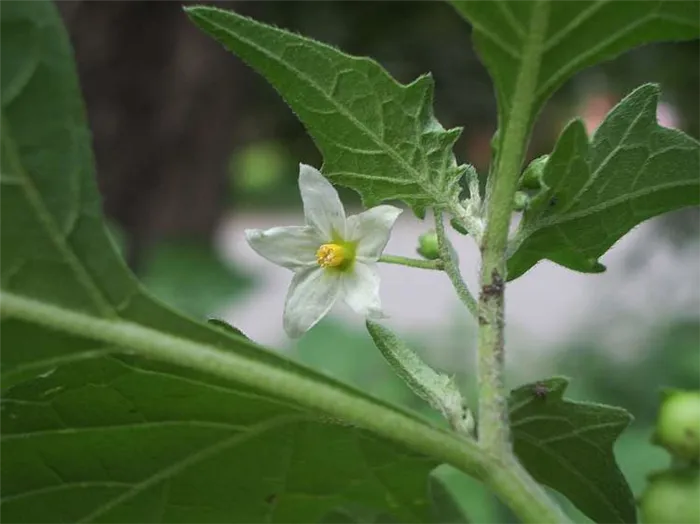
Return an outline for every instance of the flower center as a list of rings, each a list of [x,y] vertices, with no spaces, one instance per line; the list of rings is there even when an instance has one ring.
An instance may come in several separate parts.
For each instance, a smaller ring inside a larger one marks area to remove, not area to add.
[[[321,245],[316,254],[317,263],[323,268],[336,267],[340,266],[348,261],[348,254],[345,248],[338,244],[331,243]]]

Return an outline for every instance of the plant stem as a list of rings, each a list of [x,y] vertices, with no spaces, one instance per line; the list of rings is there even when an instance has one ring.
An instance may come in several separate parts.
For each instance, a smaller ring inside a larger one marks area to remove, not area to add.
[[[392,255],[381,255],[378,262],[400,265],[417,268],[433,270],[444,270],[444,265],[443,261],[439,259],[435,260],[424,260]]]
[[[444,263],[444,269],[450,280],[459,298],[474,317],[477,318],[478,312],[478,304],[468,288],[461,275],[457,262],[454,255],[451,251],[449,241],[446,236],[442,212],[438,210],[434,209],[435,229],[438,241],[440,257]]]
[[[7,318],[14,318],[58,332],[71,334],[112,347],[125,348],[142,356],[188,368],[253,388],[261,393],[288,400],[290,404],[346,421],[441,461],[446,462],[481,480],[526,523],[554,523],[567,521],[566,517],[536,492],[538,485],[531,486],[515,465],[492,455],[469,440],[450,432],[433,427],[415,415],[372,398],[350,387],[320,376],[316,378],[286,365],[272,365],[262,348],[260,359],[252,358],[250,352],[236,351],[235,343],[245,346],[248,351],[256,345],[231,336],[231,347],[226,349],[175,336],[120,318],[100,318],[4,291],[0,296],[0,314]]]
[[[529,32],[525,41],[510,112],[506,124],[486,208],[486,226],[481,244],[482,264],[480,279],[481,287],[478,309],[479,333],[478,339],[479,441],[482,446],[497,456],[511,457],[511,448],[506,391],[504,385],[504,291],[506,275],[506,264],[505,255],[512,212],[512,202],[517,186],[520,169],[528,136],[544,38],[547,28],[549,5],[547,1],[540,0],[533,5]]]

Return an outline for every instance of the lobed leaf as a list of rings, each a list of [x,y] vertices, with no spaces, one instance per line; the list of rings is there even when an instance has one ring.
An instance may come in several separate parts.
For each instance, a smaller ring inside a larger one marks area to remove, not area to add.
[[[260,73],[275,87],[309,131],[324,156],[323,172],[332,182],[358,190],[367,208],[385,200],[404,200],[422,217],[426,207],[456,205],[460,191],[459,182],[465,168],[456,164],[452,149],[461,129],[444,130],[432,114],[433,80],[429,75],[421,77],[409,85],[400,85],[378,64],[372,60],[347,55],[328,45],[217,8],[197,6],[185,9],[193,22]]]
[[[610,112],[589,143],[583,122],[574,119],[564,130],[544,168],[542,179],[543,188],[524,215],[508,253],[508,279],[517,278],[540,260],[546,258],[571,269],[586,272],[598,272],[605,269],[597,259],[634,226],[654,216],[684,207],[700,204],[700,143],[680,131],[659,126],[655,118],[660,89],[649,83],[633,91]]]
[[[613,448],[615,442],[632,420],[632,416],[624,409],[595,403],[574,401],[562,398],[568,385],[568,379],[556,377],[535,383],[524,385],[512,391],[509,398],[511,426],[514,440],[514,450],[520,461],[537,481],[556,490],[564,495],[580,510],[595,522],[602,523],[622,522],[629,523],[635,522],[636,510],[634,497],[615,459]]]

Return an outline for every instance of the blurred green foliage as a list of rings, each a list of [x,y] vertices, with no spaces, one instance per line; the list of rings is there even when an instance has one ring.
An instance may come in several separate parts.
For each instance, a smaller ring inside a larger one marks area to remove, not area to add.
[[[237,269],[226,264],[218,255],[213,247],[206,243],[197,241],[180,241],[161,242],[146,253],[140,278],[144,285],[157,297],[179,310],[201,319],[219,314],[221,309],[230,303],[231,298],[250,289],[253,280]]]

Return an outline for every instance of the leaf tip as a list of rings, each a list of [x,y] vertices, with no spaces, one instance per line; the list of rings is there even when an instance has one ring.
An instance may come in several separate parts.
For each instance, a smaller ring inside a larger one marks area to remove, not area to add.
[[[405,86],[408,91],[415,91],[421,93],[421,97],[427,97],[431,102],[433,98],[434,86],[434,80],[432,73],[428,72],[420,75],[414,81],[410,83]]]
[[[210,9],[208,6],[202,5],[192,5],[188,6],[182,6],[182,10],[191,18],[202,14]]]
[[[213,328],[226,333],[237,337],[248,338],[242,331],[223,320],[216,318],[212,317],[207,319],[207,324]]]

